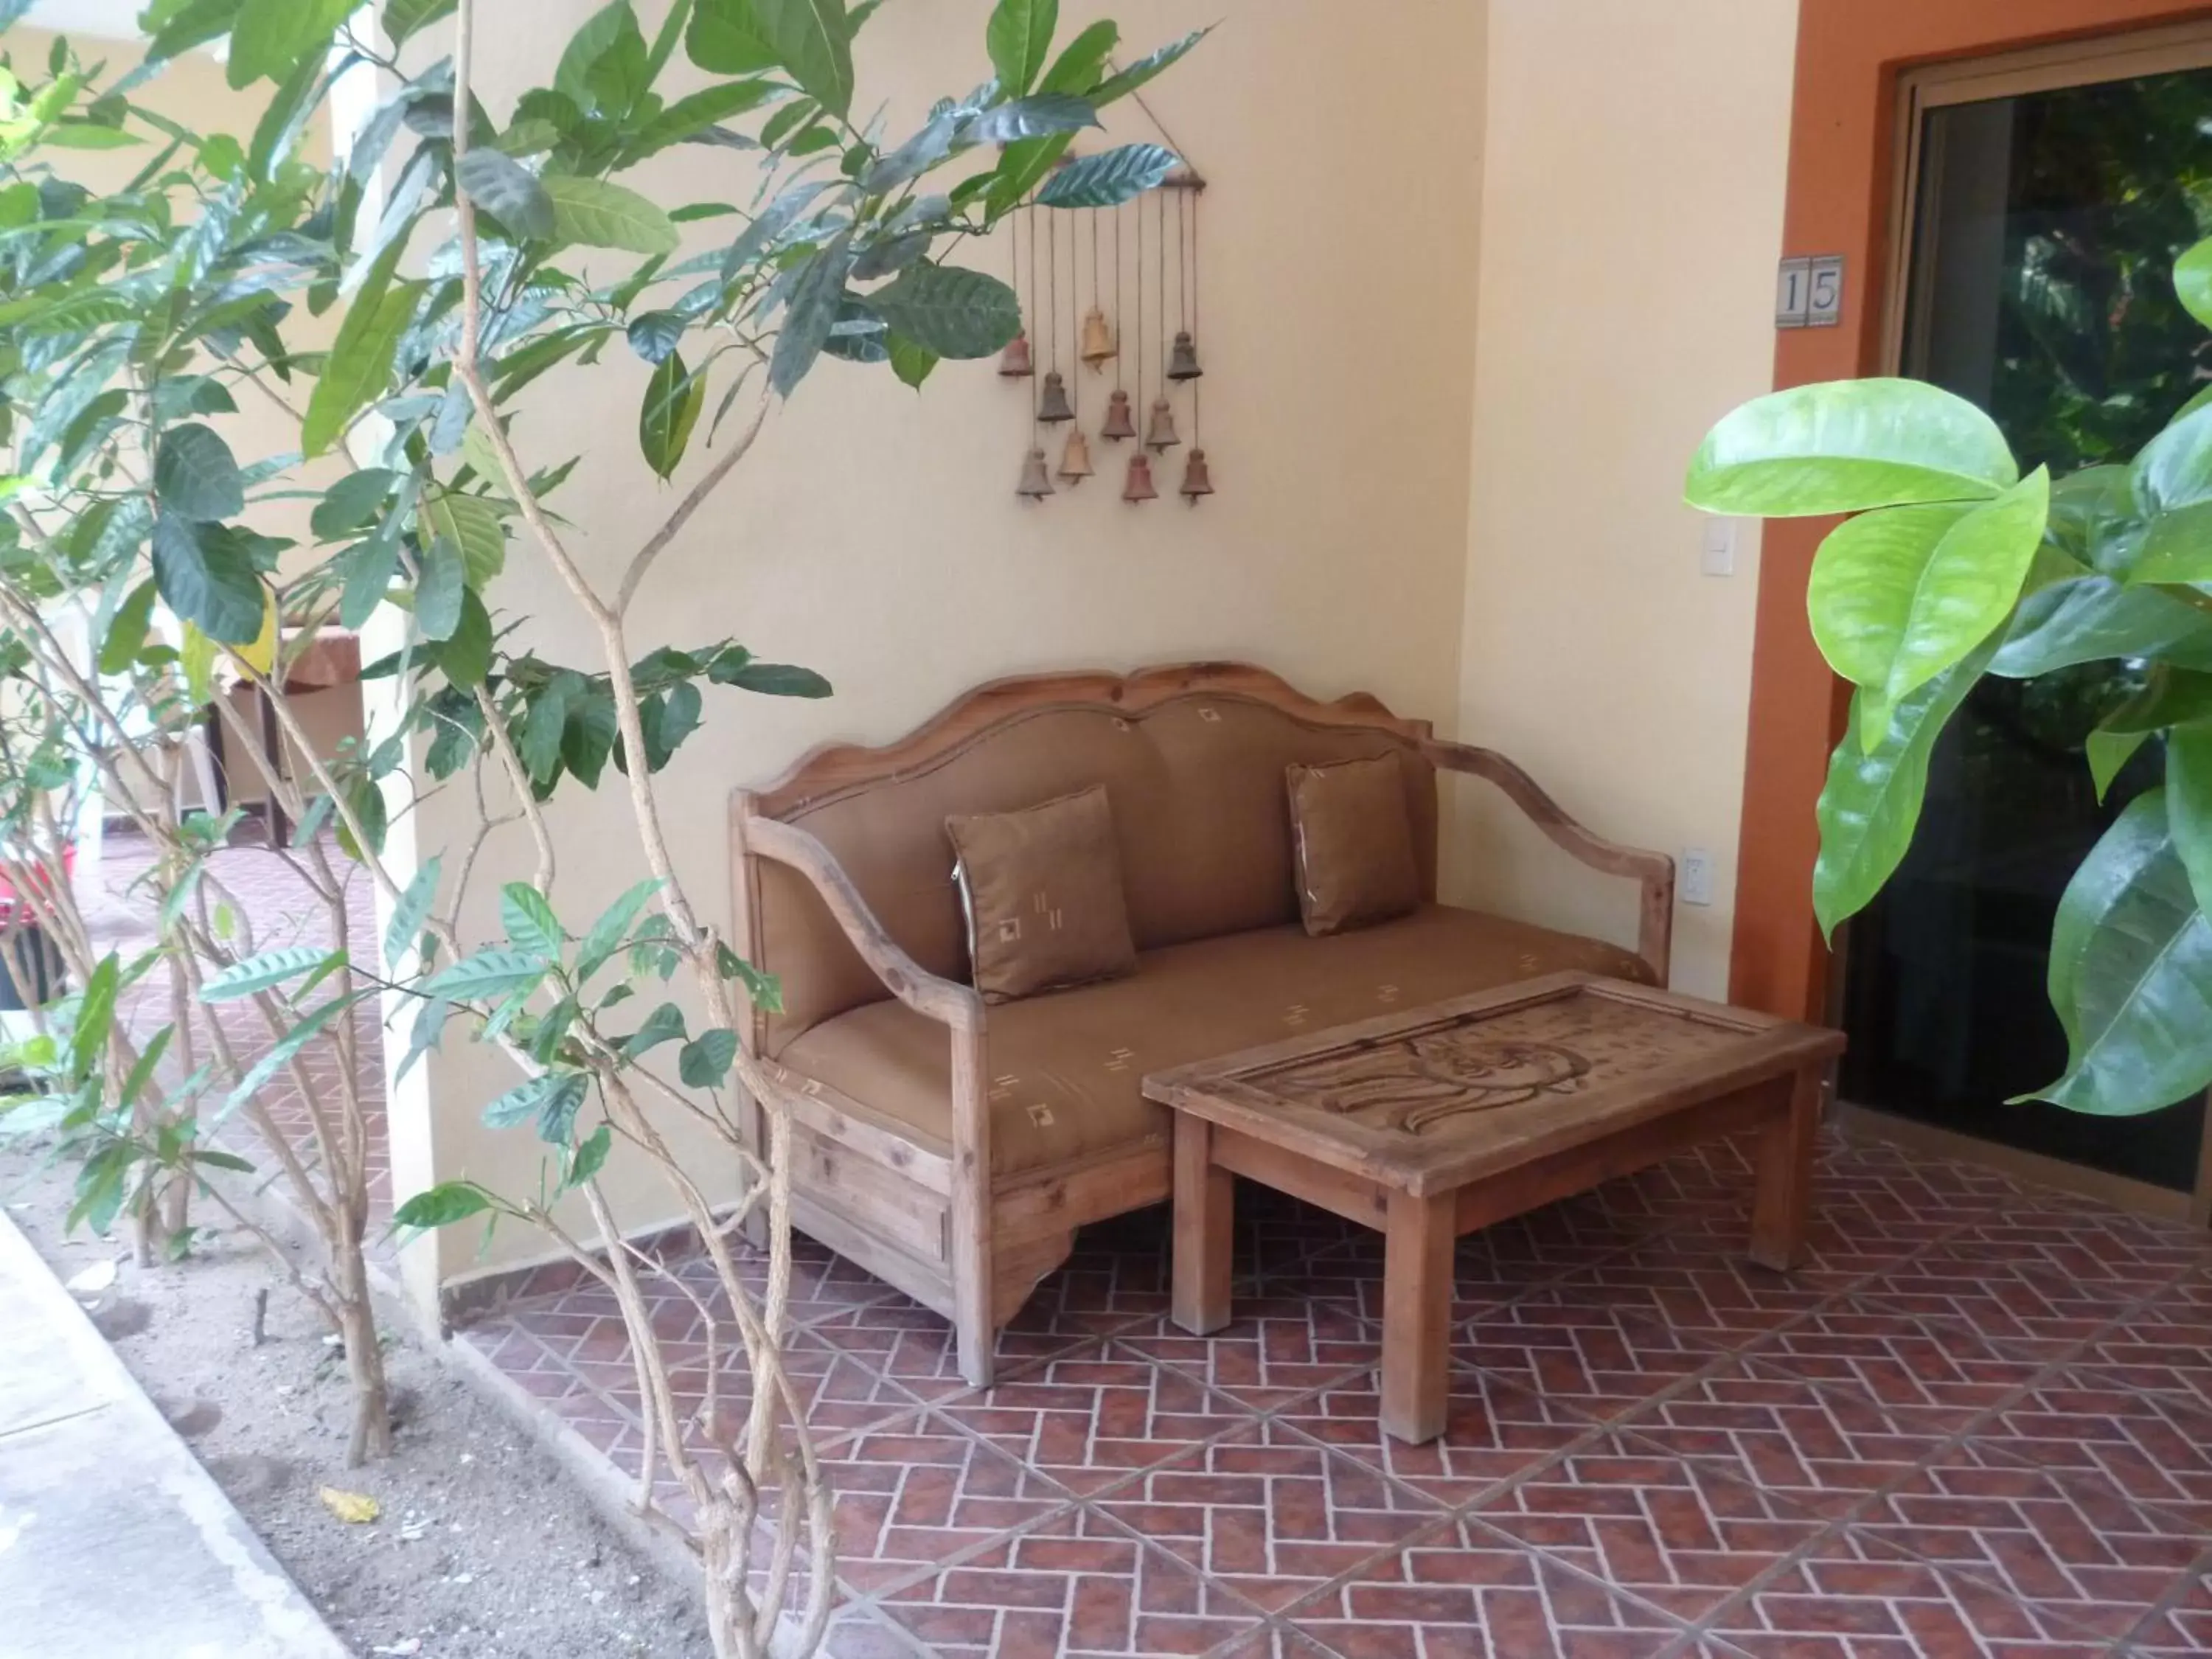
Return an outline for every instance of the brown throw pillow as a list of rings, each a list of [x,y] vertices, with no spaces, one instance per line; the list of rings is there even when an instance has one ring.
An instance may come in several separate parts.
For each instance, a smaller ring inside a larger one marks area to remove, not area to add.
[[[965,910],[975,986],[989,1003],[1005,1002],[1037,992],[1130,974],[1136,965],[1107,794],[1096,787],[1024,810],[1008,813],[948,817],[945,824],[956,856],[955,877]]]
[[[1409,914],[1420,903],[1420,884],[1401,766],[1395,756],[1383,756],[1321,766],[1293,765],[1286,769],[1299,902],[1306,932],[1314,937],[1333,933]]]

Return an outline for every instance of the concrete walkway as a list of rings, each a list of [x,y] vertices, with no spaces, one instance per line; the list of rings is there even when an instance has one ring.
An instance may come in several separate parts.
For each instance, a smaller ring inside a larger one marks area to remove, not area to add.
[[[0,1659],[348,1659],[348,1651],[270,1556],[4,1212],[0,1212]]]

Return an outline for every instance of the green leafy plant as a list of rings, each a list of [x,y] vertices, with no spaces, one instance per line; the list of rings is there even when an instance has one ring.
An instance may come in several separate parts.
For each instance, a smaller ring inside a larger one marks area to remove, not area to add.
[[[1806,386],[1753,400],[1717,424],[1690,465],[1686,499],[1706,511],[1759,516],[1850,515],[1820,544],[1808,591],[1813,635],[1828,664],[1854,687],[1847,732],[1835,750],[1818,808],[1822,845],[1814,878],[1814,911],[1827,933],[1869,903],[1897,869],[1912,840],[1936,738],[1984,675],[2072,688],[2069,672],[2093,662],[2117,667],[2086,757],[2100,796],[2126,760],[2148,743],[2163,747],[2164,783],[2131,802],[2076,871],[2061,902],[2051,944],[2048,994],[2069,1042],[2068,1069],[2034,1096],[2081,1112],[2127,1115],[2152,1111],[2212,1085],[2212,396],[2199,391],[2129,464],[2095,465],[2054,481],[2040,468],[2025,477],[1995,422],[1968,402],[1919,381],[1880,379]],[[2185,252],[2173,272],[2180,303],[2212,329],[2212,240]]]
[[[684,1491],[705,1562],[708,1622],[717,1655],[806,1651],[826,1626],[833,1547],[827,1489],[781,1356],[790,1281],[788,1127],[738,1037],[740,1006],[777,994],[696,909],[668,849],[654,779],[726,695],[821,697],[826,681],[726,640],[634,642],[629,618],[641,584],[751,448],[765,417],[827,357],[877,366],[919,387],[941,361],[993,355],[1021,325],[1012,291],[951,257],[1020,205],[1111,206],[1159,185],[1177,159],[1158,144],[1070,146],[1199,42],[1203,31],[1125,64],[1110,21],[1060,40],[1056,0],[1000,0],[985,28],[993,75],[895,142],[855,115],[855,40],[877,0],[673,0],[648,29],[627,0],[594,12],[566,45],[552,80],[495,112],[473,91],[487,9],[472,0],[387,0],[368,39],[349,8],[301,0],[155,0],[146,64],[112,82],[62,43],[36,79],[21,65],[0,82],[0,349],[13,460],[0,541],[0,625],[77,704],[68,753],[104,730],[111,787],[155,800],[147,754],[212,711],[235,726],[225,677],[253,685],[308,772],[265,767],[264,783],[301,827],[286,854],[338,901],[334,946],[242,946],[200,904],[216,830],[152,808],[142,825],[163,850],[164,946],[203,1003],[250,1002],[267,1018],[266,1048],[222,1056],[222,1101],[250,1111],[271,1077],[317,1042],[346,1043],[354,1006],[379,994],[412,1004],[403,1071],[450,1036],[496,1047],[516,1077],[483,1119],[542,1146],[535,1191],[448,1182],[398,1206],[402,1232],[502,1221],[538,1228],[617,1299],[647,1409],[640,1510],[652,1515],[656,1463]],[[623,349],[653,367],[637,415],[636,483],[681,490],[648,535],[589,565],[548,501],[591,458],[524,458],[530,400]],[[364,672],[394,688],[402,713],[358,747],[318,754],[288,688],[289,669],[330,629],[395,622],[404,643]],[[631,810],[638,880],[595,915],[564,912],[550,806],[616,777]],[[230,83],[266,99],[249,143],[180,125],[134,96],[166,60],[210,43],[227,46]],[[712,1267],[719,1304],[620,1234],[600,1178],[617,1158],[659,1178]],[[264,1112],[262,1138],[324,1206],[333,1284],[358,1267],[360,1210],[342,1157],[337,1187]],[[678,1389],[643,1287],[663,1273],[708,1320],[703,1399]],[[301,159],[302,137],[348,74],[382,76],[389,95],[326,171]],[[476,828],[404,869],[385,853],[393,820],[440,787],[476,803]],[[623,176],[675,144],[703,146],[727,171],[713,198],[665,205]],[[571,603],[595,647],[587,660],[555,661],[513,644],[514,598]],[[485,844],[512,823],[535,849],[531,879],[501,884],[490,935],[465,923]],[[260,399],[299,428],[296,452],[240,460],[222,423],[241,398]],[[380,951],[343,934],[340,852],[375,882],[390,920]],[[741,1186],[734,1206],[715,1201],[667,1139],[678,1122],[726,1147]],[[69,179],[69,150],[142,149],[148,158],[124,189],[100,195]],[[100,673],[84,672],[53,626],[62,609],[90,617]],[[310,501],[305,544],[255,528],[272,501]],[[800,1543],[813,1561],[805,1606],[786,1616]],[[357,1101],[328,1126],[342,1150],[359,1131]],[[764,1274],[737,1234],[764,1241]],[[308,484],[312,457],[340,476]]]

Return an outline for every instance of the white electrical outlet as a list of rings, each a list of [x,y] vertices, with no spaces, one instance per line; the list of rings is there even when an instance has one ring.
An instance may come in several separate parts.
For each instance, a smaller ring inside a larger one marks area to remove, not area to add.
[[[1684,851],[1680,863],[1678,889],[1680,902],[1688,905],[1708,906],[1713,902],[1713,872],[1711,854],[1706,848],[1691,848]]]
[[[1735,574],[1737,524],[1733,519],[1713,517],[1705,520],[1701,558],[1701,572],[1707,576],[1726,577]]]

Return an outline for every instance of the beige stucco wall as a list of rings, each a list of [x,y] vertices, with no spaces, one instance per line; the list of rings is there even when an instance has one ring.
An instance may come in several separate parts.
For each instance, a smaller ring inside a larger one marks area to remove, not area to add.
[[[1026,392],[981,365],[946,364],[918,398],[883,372],[827,363],[770,424],[752,459],[655,569],[635,614],[638,646],[733,636],[763,655],[818,667],[839,689],[826,704],[786,703],[710,692],[708,721],[662,781],[677,861],[705,914],[728,916],[725,800],[732,784],[767,778],[816,741],[895,737],[976,681],[1030,668],[1247,656],[1325,696],[1361,688],[1448,726],[1457,702],[1468,483],[1483,7],[1468,0],[1393,0],[1391,26],[1331,0],[1133,0],[1110,9],[1137,51],[1218,18],[1216,35],[1146,98],[1212,185],[1203,205],[1204,422],[1218,494],[1194,510],[1171,497],[1181,456],[1161,468],[1162,501],[1126,507],[1115,471],[1035,507],[1012,495],[1027,434]],[[603,583],[678,491],[656,484],[635,453],[635,408],[648,371],[617,345],[599,367],[549,377],[516,429],[533,465],[585,452],[587,464],[553,503],[574,522],[579,554]],[[889,99],[894,132],[935,96],[981,79],[987,0],[903,0],[882,10],[862,39],[860,110]],[[483,1131],[476,1107],[514,1079],[501,1061],[456,1042],[430,1066],[434,1105],[402,1109],[404,1138],[427,1126],[432,1144],[399,1153],[400,1178],[468,1174],[513,1188],[534,1183],[537,1152],[526,1134]],[[558,907],[578,927],[643,870],[613,772],[599,797],[561,807]],[[588,0],[536,0],[528,29],[488,27],[483,91],[495,112],[532,77],[544,77]],[[592,649],[574,610],[519,548],[500,602],[534,615],[520,636],[546,655],[582,662]],[[751,188],[744,157],[689,148],[655,162],[649,185],[668,201],[730,197]],[[502,1231],[480,1256],[475,1235],[456,1229],[415,1276],[466,1274],[543,1251],[527,1233]],[[611,1184],[627,1224],[668,1217],[670,1201],[617,1169]],[[426,848],[450,840],[461,802],[448,795],[425,810],[416,838]],[[527,847],[508,836],[492,852],[500,875],[527,873]],[[1152,137],[1133,106],[1120,106],[1114,140]],[[718,1154],[699,1146],[697,1170],[711,1185],[726,1179]],[[1092,422],[1107,384],[1085,379]],[[525,10],[520,0],[489,0],[489,16]],[[1064,33],[1092,12],[1069,7]],[[1003,246],[979,256],[1003,271]]]
[[[1796,0],[1492,0],[1471,493],[1459,710],[1462,735],[1509,751],[1601,834],[1674,853],[1701,846],[1714,855],[1714,903],[1678,908],[1675,984],[1705,995],[1726,990],[1756,578],[1756,528],[1739,526],[1734,576],[1701,575],[1702,520],[1679,501],[1686,461],[1713,419],[1771,384],[1773,264],[1780,252],[1796,18]],[[1633,927],[1633,896],[1573,878],[1565,857],[1486,804],[1475,805],[1461,890],[1492,906],[1543,921],[1614,933]]]

